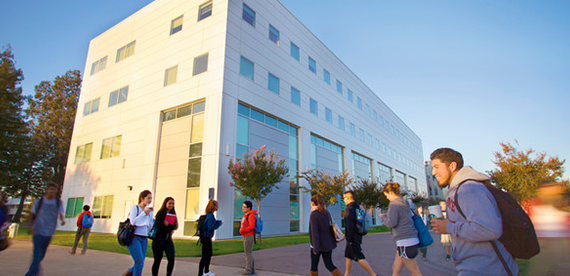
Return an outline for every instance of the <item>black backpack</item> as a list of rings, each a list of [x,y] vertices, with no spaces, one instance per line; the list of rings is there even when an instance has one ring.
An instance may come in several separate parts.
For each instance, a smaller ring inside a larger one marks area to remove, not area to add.
[[[200,242],[203,237],[204,233],[204,224],[206,217],[206,215],[201,215],[197,221],[196,219],[197,223],[196,231],[194,235],[194,236],[198,236],[198,239],[197,244]]]

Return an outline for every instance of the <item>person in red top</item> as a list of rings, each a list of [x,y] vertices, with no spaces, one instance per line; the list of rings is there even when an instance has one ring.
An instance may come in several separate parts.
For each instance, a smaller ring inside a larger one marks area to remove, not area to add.
[[[244,238],[244,249],[246,260],[246,264],[245,271],[242,275],[250,275],[255,273],[254,265],[253,250],[253,246],[255,239],[255,232],[256,214],[257,214],[256,210],[252,210],[252,201],[244,201],[242,208],[244,216],[241,222],[240,233]]]
[[[90,206],[86,204],[83,208],[83,212],[79,216],[77,222],[77,230],[74,244],[69,254],[75,254],[79,243],[80,238],[83,236],[83,248],[81,254],[83,255],[87,252],[88,239],[93,223],[93,216],[90,210]]]

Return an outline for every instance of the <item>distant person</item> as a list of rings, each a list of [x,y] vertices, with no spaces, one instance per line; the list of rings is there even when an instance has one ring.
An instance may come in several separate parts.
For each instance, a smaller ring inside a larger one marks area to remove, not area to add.
[[[212,255],[213,255],[212,239],[215,230],[219,228],[224,222],[220,220],[216,220],[213,213],[217,211],[219,207],[218,201],[210,199],[206,207],[205,214],[206,212],[206,217],[204,221],[204,225],[202,230],[204,233],[201,239],[202,247],[202,256],[199,265],[199,276],[215,276],[215,274],[210,271],[209,267]]]
[[[5,229],[8,228],[9,224],[8,216],[8,212],[7,208],[5,204],[5,199],[4,194],[1,190],[0,193],[0,251],[4,250],[8,247],[10,243],[9,242],[4,234]]]
[[[448,234],[441,234],[441,243],[445,250],[446,254],[445,260],[448,261],[450,260],[450,252],[451,242],[452,244],[451,236]],[[448,218],[447,212],[446,203],[443,199],[439,203],[439,204],[442,210],[443,217],[444,219]]]
[[[361,248],[362,240],[362,235],[356,231],[357,217],[356,211],[360,206],[354,201],[353,192],[349,190],[344,192],[343,197],[344,202],[346,205],[344,216],[345,220],[345,237],[346,241],[345,256],[345,276],[350,276],[350,272],[352,267],[352,261],[355,261],[371,275],[373,276],[377,275],[370,266],[370,265],[366,260]]]
[[[90,205],[83,205],[83,211],[78,217],[77,221],[77,225],[78,229],[77,228],[74,244],[71,249],[70,254],[74,255],[78,246],[80,238],[83,237],[83,248],[80,255],[84,255],[86,253],[88,245],[88,238],[92,228],[93,224],[93,216],[90,211]]]
[[[175,249],[172,237],[173,233],[178,227],[178,223],[175,208],[175,200],[171,197],[167,197],[163,202],[162,206],[157,212],[155,222],[157,225],[157,229],[155,237],[152,242],[152,246],[154,260],[152,268],[152,275],[158,275],[159,268],[164,254],[166,254],[168,262],[166,275],[168,276],[172,275],[175,263]]]
[[[135,226],[134,236],[132,242],[127,247],[130,254],[133,259],[134,263],[133,267],[129,268],[122,276],[141,276],[143,269],[148,246],[148,232],[152,227],[153,219],[153,207],[149,206],[152,201],[152,193],[148,190],[143,190],[138,197],[138,204],[132,207],[129,214],[130,223]]]
[[[429,216],[425,214],[423,206],[418,206],[416,209],[416,214],[417,214],[421,217],[423,222],[429,230]],[[422,258],[423,261],[427,261],[427,246],[423,247],[420,247],[419,250],[421,254]]]
[[[412,276],[422,276],[421,272],[415,259],[419,253],[419,243],[418,232],[415,227],[412,218],[412,212],[410,207],[406,201],[401,197],[400,187],[399,183],[387,183],[384,187],[384,194],[390,202],[387,214],[381,214],[380,216],[385,226],[391,228],[393,238],[396,242],[396,253],[392,269],[393,271],[393,276],[400,276],[405,265]]]
[[[243,244],[244,242],[245,264],[246,262],[244,275],[248,275],[255,274],[254,258],[253,253],[253,247],[255,240],[255,227],[256,219],[255,215],[257,214],[256,210],[252,210],[253,205],[251,201],[247,200],[243,202],[242,209],[244,216],[241,222],[240,233],[244,238]]]
[[[481,183],[476,181],[488,181],[489,177],[468,167],[463,167],[463,156],[458,152],[449,148],[441,148],[434,151],[430,156],[433,168],[432,173],[436,178],[441,188],[449,186],[449,192],[447,198],[447,219],[432,219],[431,224],[437,234],[450,234],[452,241],[451,257],[455,264],[460,276],[473,275],[491,275],[496,276],[508,274],[495,251],[491,242],[495,243],[505,261],[507,266],[513,275],[518,275],[519,270],[517,264],[510,254],[498,240],[502,233],[502,220],[495,199],[489,190]],[[460,214],[456,206],[455,197],[456,192],[465,217]],[[458,193],[457,186],[464,181]]]
[[[63,205],[60,199],[56,197],[58,192],[58,185],[53,182],[48,182],[46,192],[44,196],[38,200],[35,201],[30,210],[31,214],[30,231],[33,235],[33,259],[26,276],[34,276],[40,274],[40,262],[44,259],[47,249],[56,230],[58,216],[61,221],[61,225],[65,225]]]
[[[332,250],[337,246],[335,238],[331,229],[331,215],[326,208],[323,197],[318,194],[311,197],[311,210],[309,224],[309,232],[311,251],[311,263],[310,276],[318,276],[318,266],[321,255],[322,257],[326,268],[330,271],[333,276],[342,276],[341,272],[338,269],[332,262]]]

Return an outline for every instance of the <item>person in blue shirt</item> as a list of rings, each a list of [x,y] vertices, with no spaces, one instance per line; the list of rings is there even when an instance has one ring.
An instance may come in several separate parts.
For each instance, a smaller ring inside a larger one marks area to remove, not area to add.
[[[209,267],[212,255],[213,255],[212,240],[213,235],[215,230],[219,228],[223,223],[223,221],[215,219],[214,212],[218,211],[219,205],[217,200],[210,199],[206,207],[205,214],[206,212],[206,217],[204,221],[202,230],[204,234],[201,238],[202,248],[202,256],[199,265],[199,276],[215,276],[215,273],[210,272]]]

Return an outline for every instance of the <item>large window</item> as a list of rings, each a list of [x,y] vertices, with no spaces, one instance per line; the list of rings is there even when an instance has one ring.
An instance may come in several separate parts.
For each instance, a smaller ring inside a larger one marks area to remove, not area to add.
[[[204,3],[199,6],[198,17],[198,21],[200,21],[212,15],[212,13],[213,1],[211,0]]]
[[[254,63],[246,58],[242,56],[241,55],[240,64],[240,74],[245,77],[253,81],[254,79]]]
[[[128,92],[129,86],[124,86],[126,87],[123,87],[110,93],[108,107],[110,107],[123,102],[127,100],[128,96]]]
[[[292,42],[290,44],[291,48],[290,53],[293,58],[295,58],[298,62],[300,59],[300,50],[298,46]]]
[[[81,215],[84,199],[83,197],[79,197],[77,198],[68,198],[66,208],[65,218],[75,218],[79,216],[80,213]]]
[[[299,106],[300,106],[300,91],[293,87],[291,87],[291,102]]]
[[[164,85],[165,86],[167,86],[171,84],[176,83],[177,79],[177,72],[178,66],[174,66],[165,70]]]
[[[83,116],[86,116],[98,111],[99,107],[100,98],[96,98],[98,99],[95,99],[86,103],[85,102]]]
[[[113,205],[114,196],[113,195],[110,195],[106,196],[98,196],[94,197],[94,199],[92,209],[93,218],[108,219],[112,218],[111,217]]]
[[[100,158],[103,159],[108,158],[115,157],[120,155],[120,151],[122,138],[122,134],[117,136],[109,138],[103,140],[102,145]]]
[[[116,62],[118,62],[132,55],[134,55],[135,51],[135,48],[136,40],[122,47],[117,50]]]
[[[193,76],[194,76],[202,73],[207,71],[208,67],[208,58],[209,54],[207,53],[205,54],[204,54],[195,58],[194,57]]]
[[[275,92],[273,93],[279,94],[279,78],[270,73],[268,73],[268,88],[269,90]]]
[[[256,14],[254,10],[252,9],[244,3],[243,6],[242,19],[251,25],[255,27]]]
[[[341,95],[343,93],[342,82],[341,83],[338,79],[336,82],[336,87],[337,93],[338,91]]]
[[[176,18],[171,21],[170,35],[172,35],[182,30],[183,26],[183,15],[180,16]]]
[[[86,163],[90,161],[93,143],[89,143],[82,145],[78,146],[76,150],[75,161],[74,163],[77,164]]]
[[[316,62],[313,58],[309,57],[308,60],[308,66],[309,70],[316,74]]]
[[[317,101],[311,98],[310,99],[310,112],[315,115],[318,116],[318,105]]]
[[[100,71],[105,69],[106,67],[107,59],[107,55],[99,60],[94,62],[92,65],[90,76]]]
[[[276,44],[279,45],[280,38],[280,34],[279,30],[277,30],[274,26],[270,25],[269,26],[269,39]]]

